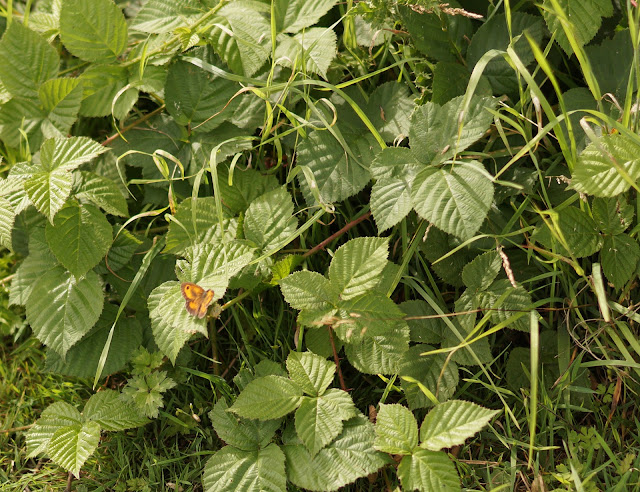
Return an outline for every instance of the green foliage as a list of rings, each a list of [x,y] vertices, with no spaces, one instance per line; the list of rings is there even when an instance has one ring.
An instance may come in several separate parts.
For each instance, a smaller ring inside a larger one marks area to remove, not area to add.
[[[503,3],[382,0],[343,3],[332,0],[170,0],[122,1],[44,0],[0,5],[0,248],[0,322],[19,355],[27,329],[47,348],[44,370],[91,381],[99,388],[81,412],[59,395],[26,435],[30,456],[43,454],[79,478],[81,467],[91,468],[77,487],[94,488],[92,453],[109,453],[134,437],[120,432],[159,418],[158,426],[140,431],[138,457],[151,441],[188,457],[155,460],[150,472],[135,477],[126,466],[99,487],[117,490],[197,487],[201,476],[204,490],[337,490],[353,483],[353,489],[456,490],[512,486],[533,469],[530,462],[555,464],[526,479],[542,490],[556,482],[579,489],[625,487],[637,480],[638,463],[627,457],[629,432],[571,434],[576,412],[591,408],[590,421],[614,425],[617,408],[634,415],[625,395],[637,393],[638,317],[635,311],[640,260],[637,192],[640,173],[634,74],[638,73],[638,10],[607,0]],[[455,455],[496,462],[500,472],[482,472]],[[599,380],[617,389],[604,395],[589,389],[589,377]],[[163,471],[167,463],[181,463],[180,479],[169,482]],[[504,408],[506,419],[469,443]],[[99,442],[102,430],[116,432],[112,441]]]

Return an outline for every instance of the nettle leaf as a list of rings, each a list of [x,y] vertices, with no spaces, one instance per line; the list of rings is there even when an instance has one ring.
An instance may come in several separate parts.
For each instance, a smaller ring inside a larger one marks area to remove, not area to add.
[[[579,157],[572,174],[571,187],[577,191],[600,197],[613,197],[628,190],[631,186],[631,182],[636,182],[640,177],[640,146],[628,137],[620,134],[604,135],[588,145]],[[628,175],[629,180],[625,179],[620,171]]]
[[[46,452],[47,446],[53,436],[59,429],[82,423],[83,419],[80,413],[76,408],[65,402],[55,402],[49,406],[42,412],[41,417],[37,420],[32,428],[26,433],[26,443],[29,451],[28,458],[36,456],[42,453]]]
[[[60,32],[62,43],[73,55],[86,61],[100,63],[110,63],[116,61],[117,57],[122,54],[127,45],[128,36],[127,25],[124,15],[118,6],[112,0],[93,0],[89,2],[82,0],[63,0],[60,16]]]
[[[467,67],[474,67],[483,55],[492,49],[504,51],[511,45],[524,65],[529,65],[534,59],[534,55],[524,33],[525,32],[539,45],[545,33],[544,26],[541,17],[519,12],[511,12],[510,22],[508,26],[504,13],[493,16],[479,28],[473,37],[467,51]],[[494,94],[498,95],[506,93],[511,94],[518,92],[519,83],[514,70],[503,57],[499,56],[491,60],[487,65],[483,73],[490,83]],[[512,40],[519,36],[521,37],[512,45]]]
[[[484,290],[490,286],[502,267],[502,261],[499,254],[495,251],[490,251],[478,256],[464,267],[462,273],[462,277],[463,281],[468,288],[472,290]]]
[[[82,466],[97,447],[100,439],[100,426],[97,422],[88,421],[60,428],[54,433],[47,447],[47,453],[51,460],[61,466],[66,470],[71,472],[78,478]]]
[[[636,267],[640,258],[640,247],[636,239],[632,238],[626,234],[618,234],[616,235],[604,235],[604,243],[601,252],[601,260],[603,271],[610,282],[617,288],[622,288],[633,276],[636,272]]]
[[[12,231],[16,213],[10,201],[0,196],[0,247],[4,247],[8,249],[12,249]]]
[[[463,48],[462,40],[470,37],[472,31],[471,20],[463,16],[442,15],[443,20],[433,11],[420,12],[414,10],[408,5],[398,5],[397,11],[402,22],[412,39],[417,49],[429,57],[437,60],[456,61],[456,56],[453,51],[461,52]],[[448,4],[454,8],[459,6],[457,2],[452,1]]]
[[[244,220],[244,234],[246,239],[255,243],[261,251],[267,252],[278,246],[283,246],[282,242],[293,235],[297,227],[298,220],[293,216],[294,206],[290,195],[283,186],[257,198],[248,207]]]
[[[27,300],[33,289],[43,275],[59,265],[57,260],[50,250],[46,241],[44,227],[36,227],[30,231],[28,246],[29,253],[19,266],[11,283],[11,288],[9,294],[9,301],[11,305],[26,305]]]
[[[52,223],[47,223],[46,230],[46,238],[50,248],[60,263],[74,275],[80,277],[97,265],[106,254],[112,242],[112,227],[105,217],[98,209],[91,205],[81,205],[73,201],[63,207],[58,213]]]
[[[267,19],[269,7],[261,3],[248,0],[238,0],[222,7],[212,21],[214,27],[209,34],[209,42],[227,65],[236,73],[251,76],[256,73],[266,61],[271,53],[271,46],[270,23]]]
[[[100,277],[93,272],[88,272],[82,279],[78,279],[61,267],[56,267],[45,274],[34,287],[26,302],[27,320],[31,326],[37,338],[43,343],[64,357],[67,351],[85,335],[96,323],[103,309],[104,299]]]
[[[37,98],[40,85],[58,74],[59,66],[59,57],[55,49],[43,38],[38,34],[17,21],[10,24],[0,42],[0,64],[3,68],[0,72],[0,80],[5,89],[14,96],[20,96],[30,98]]]
[[[274,175],[263,175],[258,171],[251,168],[239,171],[237,167],[235,171],[231,176],[228,169],[224,166],[219,166],[218,170],[218,174],[221,197],[224,204],[230,210],[231,214],[235,215],[247,210],[250,204],[254,202],[256,198],[279,187],[278,181]],[[232,179],[230,183],[229,181],[230,176]]]
[[[388,252],[388,238],[379,238],[366,237],[352,239],[343,245],[336,251],[329,267],[329,279],[343,300],[353,299],[373,288],[379,281],[379,277],[387,262]]]
[[[81,171],[75,174],[74,188],[76,198],[90,201],[101,208],[106,212],[113,215],[124,217],[128,217],[128,209],[126,201],[121,192],[117,184],[110,179],[87,171]]]
[[[149,420],[138,414],[135,408],[124,401],[120,398],[120,394],[116,391],[107,389],[94,394],[87,402],[82,413],[84,418],[99,424],[101,429],[109,431],[118,431],[141,426],[149,422]]]
[[[300,31],[317,23],[335,4],[337,0],[275,0],[274,5],[277,31],[282,32],[295,33]]]
[[[558,0],[559,5],[573,26],[572,35],[580,46],[586,45],[597,33],[602,23],[602,18],[611,16],[613,13],[613,6],[611,2],[607,0],[589,0],[581,2],[573,2],[569,0]],[[573,51],[566,34],[550,0],[544,0],[542,12],[550,32],[555,35],[558,43],[568,55],[572,55]]]
[[[191,197],[186,199],[178,205],[174,218],[170,223],[164,252],[182,253],[195,244],[202,243],[218,242],[222,239],[227,240],[234,240],[236,233],[236,220],[227,218],[223,213],[223,228],[224,239],[222,236],[214,197],[204,197],[196,199],[195,205]]]
[[[446,329],[446,325],[442,319],[438,317],[436,312],[426,301],[416,300],[410,300],[397,305],[406,316],[404,317],[410,329],[412,341],[426,343],[440,343],[443,337],[444,332]]]
[[[148,0],[137,13],[133,21],[132,29],[148,33],[158,34],[171,32],[175,29],[179,27],[187,26],[196,21],[203,12],[203,5],[197,0]]]
[[[333,491],[358,479],[375,472],[390,461],[386,455],[375,450],[373,444],[375,436],[373,426],[365,417],[360,415],[345,422],[342,433],[329,445],[319,451],[316,455],[312,457],[303,444],[285,445],[283,449],[286,457],[287,478],[295,485],[305,489],[314,490]]]
[[[283,417],[297,408],[302,400],[302,389],[292,380],[279,376],[268,376],[255,379],[246,386],[229,410],[242,417],[263,420],[269,420]]]
[[[576,207],[567,207],[558,212],[557,225],[557,234],[561,234],[569,250],[568,252],[559,239],[554,236],[548,226],[544,224],[534,233],[533,238],[549,248],[555,248],[557,254],[568,256],[572,255],[577,258],[589,256],[599,251],[602,245],[602,238],[599,233],[599,230],[594,220],[585,212]]]
[[[428,220],[442,230],[455,236],[462,240],[470,239],[479,229],[486,217],[493,200],[494,190],[492,182],[486,175],[481,163],[474,161],[463,164],[459,163],[454,166],[439,169],[433,168],[426,168],[417,175],[411,191],[413,206],[417,213],[423,218]]]
[[[293,69],[301,67],[301,71],[319,74],[326,79],[329,66],[336,55],[337,43],[337,34],[331,29],[317,27],[308,29],[292,37],[284,35],[278,36],[278,44],[275,55],[278,64]]]
[[[295,427],[298,436],[305,446],[312,457],[339,435],[343,429],[343,421],[357,416],[357,411],[349,394],[339,389],[330,389],[324,395],[316,397],[304,397],[295,414]]]
[[[117,313],[117,306],[107,303],[96,324],[82,339],[71,347],[65,355],[64,360],[55,350],[48,350],[44,370],[50,372],[81,378],[90,378],[95,376],[102,351],[109,337],[110,332]],[[136,318],[121,316],[116,324],[111,338],[109,352],[102,371],[102,376],[107,376],[124,369],[135,349],[139,347],[142,341],[143,328]]]
[[[595,198],[592,203],[592,212],[593,218],[602,233],[614,235],[622,233],[631,226],[635,213],[633,207],[629,204],[624,196],[612,198]]]
[[[337,300],[337,293],[335,293],[330,281],[319,273],[306,271],[301,271],[292,274],[280,281],[280,288],[285,299],[294,309],[303,310],[318,310],[329,309]]]
[[[233,107],[225,107],[237,91],[237,86],[234,82],[217,77],[185,61],[178,61],[170,66],[165,84],[166,104],[168,111],[178,124],[191,127],[195,131],[211,131],[233,115]]]
[[[485,109],[494,109],[497,103],[494,98],[482,97],[473,95],[461,123],[460,118],[464,96],[455,97],[442,106],[431,102],[417,108],[412,115],[409,136],[412,151],[419,162],[437,164],[458,154],[480,139],[489,128],[493,120],[493,115]]]
[[[307,166],[313,175],[318,191],[323,202],[329,203],[341,201],[361,191],[368,183],[370,179],[369,165],[379,148],[378,144],[370,133],[348,139],[347,143],[353,155],[349,155],[337,140],[327,131],[318,130],[311,133],[308,138],[302,141],[299,146],[297,155],[298,165]],[[316,200],[304,175],[299,173],[299,180],[307,203],[314,204]]]
[[[116,100],[114,105],[114,101],[119,92],[127,84],[128,76],[128,72],[126,68],[118,65],[92,65],[81,74],[80,79],[82,81],[83,97],[80,112],[83,116],[96,117],[106,116],[112,114],[112,106],[116,114],[123,112],[123,105],[127,104],[128,97],[127,93],[132,92],[138,93],[136,88],[129,89]]]
[[[424,449],[420,449],[411,455],[403,457],[398,467],[397,472],[399,478],[402,484],[403,489],[408,490],[418,490],[422,492],[427,492],[436,490],[444,492],[453,492],[460,491],[460,480],[453,463],[444,452],[436,452]]]
[[[280,419],[261,421],[245,419],[239,419],[231,413],[227,411],[228,407],[227,403],[223,400],[219,400],[209,414],[213,426],[219,438],[226,443],[236,448],[248,451],[252,451],[266,447],[274,436],[281,423]]]
[[[80,79],[64,78],[57,78],[46,81],[39,89],[39,98],[43,109],[47,114],[47,119],[43,125],[42,130],[45,137],[66,137],[76,120],[81,104],[83,92]]]
[[[374,447],[379,450],[390,454],[411,455],[418,444],[418,425],[411,411],[399,404],[381,404],[377,415],[375,428],[376,438],[374,442]]]
[[[427,414],[420,428],[420,447],[434,451],[463,444],[465,440],[480,431],[500,411],[487,409],[470,402],[458,400],[452,400],[438,405]]]
[[[203,482],[205,492],[234,492],[238,490],[250,492],[286,492],[285,458],[281,449],[276,444],[272,444],[260,450],[250,451],[241,450],[231,446],[225,446],[207,461],[204,471]]]
[[[412,114],[415,104],[410,96],[409,88],[404,84],[393,82],[387,82],[377,87],[369,97],[369,100],[364,110],[371,122],[378,130],[385,141],[391,142],[399,138],[408,137],[410,128],[410,115]]]
[[[398,372],[402,380],[402,388],[405,394],[410,409],[425,408],[431,407],[435,404],[422,389],[426,388],[438,401],[446,401],[454,394],[459,381],[459,372],[457,364],[448,360],[446,354],[439,354],[424,356],[419,354],[434,350],[430,345],[419,344],[411,347],[403,355]]]
[[[304,353],[292,351],[287,358],[286,365],[291,379],[300,386],[305,393],[312,396],[321,396],[333,380],[335,374],[336,368],[335,364],[316,354],[309,352]]]

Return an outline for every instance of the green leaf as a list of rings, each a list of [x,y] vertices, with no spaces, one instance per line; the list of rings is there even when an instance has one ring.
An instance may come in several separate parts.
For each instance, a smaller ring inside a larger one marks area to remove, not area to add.
[[[286,492],[285,458],[280,448],[276,444],[271,444],[265,448],[254,451],[245,451],[230,446],[226,446],[216,453],[205,465],[203,483],[205,492],[234,492],[240,490],[248,492]]]
[[[294,206],[290,195],[284,187],[280,187],[257,198],[251,203],[246,213],[244,221],[244,233],[246,239],[255,243],[261,251],[267,252],[278,246],[282,246],[284,240],[292,236],[297,227],[297,219],[293,216]]]
[[[88,69],[84,71],[80,77],[83,89],[83,98],[80,110],[81,115],[92,117],[96,117],[112,115],[112,106],[115,113],[120,113],[122,104],[126,102],[126,97],[124,94],[114,103],[115,98],[123,87],[127,84],[128,76],[128,72],[126,68],[118,65],[91,65]],[[126,92],[133,91],[137,92],[137,89],[130,89]]]
[[[214,27],[210,33],[210,42],[214,49],[233,72],[250,77],[258,71],[271,54],[271,45],[270,24],[266,17],[269,10],[267,5],[248,0],[239,0],[224,5],[213,19]]]
[[[109,431],[118,431],[141,426],[149,422],[147,419],[139,415],[135,409],[120,398],[120,394],[116,391],[106,389],[95,394],[88,400],[83,410],[83,417],[100,425],[101,429]]]
[[[283,449],[286,457],[287,478],[295,485],[304,489],[334,491],[358,479],[375,472],[390,461],[388,457],[373,448],[374,434],[373,425],[367,421],[364,416],[358,416],[344,423],[343,430],[334,442],[319,451],[315,456],[311,456],[304,445],[300,444],[284,445]]]
[[[44,142],[40,149],[40,154],[41,166],[44,170],[51,171],[56,169],[67,170],[72,170],[85,163],[90,161],[99,155],[109,150],[88,137],[71,137],[69,138],[61,138],[49,139]]]
[[[410,96],[409,88],[404,84],[393,82],[388,82],[378,86],[369,97],[369,101],[364,109],[364,111],[372,123],[386,141],[391,142],[408,136],[410,128],[410,116],[414,109],[415,104]]]
[[[148,0],[137,13],[133,21],[132,28],[142,32],[158,34],[172,32],[177,28],[190,25],[197,20],[197,18],[203,14],[202,4],[196,0]]]
[[[438,317],[434,309],[425,301],[416,300],[406,301],[397,306],[406,314],[405,319],[410,329],[411,336],[411,340],[415,342],[428,343],[440,343],[444,335],[446,329],[446,325],[442,319]]]
[[[111,226],[103,214],[96,208],[91,205],[80,206],[77,202],[72,201],[61,209],[56,216],[52,224],[47,222],[46,231],[46,238],[50,248],[60,263],[64,266],[74,275],[79,278],[98,264],[106,254],[112,242],[112,235]]]
[[[462,275],[463,281],[468,288],[472,290],[482,290],[486,289],[490,286],[502,267],[502,261],[499,254],[495,251],[490,251],[476,257],[463,268]]]
[[[111,0],[93,0],[89,2],[82,0],[63,0],[60,16],[60,33],[62,42],[71,54],[86,61],[98,63],[108,63],[115,62],[118,56],[122,54],[127,45],[128,38],[127,25],[124,15],[118,6]]]
[[[103,309],[104,299],[100,277],[93,272],[88,272],[82,279],[78,279],[61,267],[57,267],[44,274],[33,288],[26,303],[27,320],[31,326],[37,338],[43,343],[64,357],[67,351],[85,335],[96,323]]]
[[[489,421],[500,411],[487,409],[470,402],[459,400],[452,400],[438,405],[427,414],[420,428],[420,447],[433,451],[437,451],[441,449],[463,444],[466,439],[473,436],[489,423]]]
[[[463,109],[464,96],[456,97],[442,106],[431,102],[417,108],[412,115],[409,136],[412,151],[415,157],[419,162],[437,164],[458,154],[480,139],[489,128],[493,120],[493,116],[486,108],[493,109],[496,105],[496,101],[492,98],[477,96],[473,95],[461,123],[460,118]]]
[[[322,201],[326,203],[338,202],[346,199],[362,190],[369,183],[370,177],[368,165],[373,159],[380,147],[370,133],[366,133],[356,138],[349,139],[347,143],[355,157],[350,156],[336,139],[327,131],[318,130],[311,133],[308,138],[302,141],[298,148],[297,160],[299,165],[307,166],[311,170]],[[306,178],[300,173],[299,180],[307,203],[314,204],[315,199]]]
[[[409,331],[405,324],[400,328],[400,323],[398,323],[398,328],[391,330],[387,333],[382,335],[371,335],[367,332],[358,340],[351,341],[345,344],[345,352],[350,363],[359,371],[369,374],[394,374],[398,372],[400,362],[404,354],[408,350],[409,338]]]
[[[602,245],[602,239],[595,221],[585,212],[576,207],[567,207],[558,212],[557,224],[558,234],[561,234],[569,250],[568,252],[561,242],[553,236],[549,228],[546,224],[537,229],[533,236],[534,239],[549,248],[555,248],[556,253],[565,256],[572,255],[577,258],[589,256],[599,251]]]
[[[613,4],[608,0],[587,0],[580,2],[573,2],[569,0],[558,0],[558,3],[573,26],[572,35],[578,44],[582,46],[586,45],[597,33],[602,23],[602,18],[611,16],[613,13]],[[542,12],[550,32],[555,35],[556,42],[560,45],[567,54],[571,55],[573,51],[565,32],[550,0],[544,0],[542,6]]]
[[[512,321],[507,326],[510,328],[528,332],[530,328],[527,312],[533,308],[531,296],[522,286],[513,287],[508,279],[501,279],[494,282],[488,287],[479,291],[476,295],[478,305],[484,310],[488,310],[495,307],[496,311],[491,312],[491,318],[494,324],[498,324],[516,315],[520,317]],[[499,306],[496,306],[497,302],[506,292],[509,295],[503,300]]]
[[[60,429],[70,426],[82,423],[83,419],[81,415],[76,408],[65,402],[55,402],[49,406],[42,412],[41,417],[37,420],[32,428],[26,433],[26,443],[29,451],[28,458],[33,457],[45,452],[50,441],[54,434]]]
[[[223,400],[219,400],[209,414],[213,426],[219,438],[226,443],[237,448],[247,451],[254,451],[266,447],[272,439],[280,425],[281,419],[262,421],[243,419],[239,419],[231,413],[227,411],[228,407],[227,403]]]
[[[405,490],[418,490],[422,492],[438,491],[447,492],[453,492],[461,490],[459,477],[458,477],[455,466],[444,452],[437,452],[421,449],[409,456],[404,456],[398,467],[397,473]]]
[[[418,425],[411,411],[399,404],[381,404],[377,415],[375,428],[376,438],[374,442],[374,447],[379,450],[390,454],[411,455],[418,444]]]
[[[623,195],[615,198],[595,198],[592,203],[592,212],[593,218],[602,233],[613,235],[619,234],[623,232],[631,226],[635,214],[634,209],[627,201]]]
[[[250,204],[254,202],[256,198],[268,192],[278,188],[279,184],[274,175],[262,175],[259,171],[250,168],[240,172],[236,169],[232,176],[232,181],[230,185],[229,180],[229,170],[223,166],[219,166],[218,171],[219,183],[222,200],[224,204],[230,211],[234,215],[238,214],[247,210]]]
[[[284,35],[278,36],[278,45],[276,51],[275,58],[280,65],[293,69],[299,69],[305,72],[318,74],[327,80],[327,72],[332,61],[336,57],[337,43],[337,37],[334,31],[330,29],[317,27],[308,29],[303,32],[291,37]]]
[[[571,187],[577,191],[600,197],[613,197],[628,190],[631,185],[618,170],[619,169],[628,175],[631,181],[636,182],[640,179],[640,145],[628,137],[620,134],[604,135],[588,145],[579,157],[572,174]]]
[[[48,247],[45,236],[45,231],[44,227],[38,227],[31,230],[29,235],[28,246],[29,254],[19,266],[11,283],[11,287],[9,295],[9,301],[11,305],[26,305],[27,300],[33,289],[42,276],[57,266],[58,262]]]
[[[470,19],[460,15],[453,16],[442,14],[442,21],[438,14],[425,8],[424,12],[413,10],[410,6],[398,5],[397,10],[401,21],[411,36],[417,50],[431,58],[438,60],[454,61],[456,57],[454,53],[462,51],[462,40],[469,37],[472,31]],[[450,7],[458,7],[457,2],[449,2]]]
[[[295,414],[295,426],[297,434],[312,457],[339,435],[343,428],[343,421],[355,417],[357,413],[356,408],[348,393],[337,389],[330,389],[324,395],[317,397],[304,397]]]
[[[350,240],[337,250],[331,262],[329,269],[329,277],[332,284],[343,300],[353,299],[373,288],[379,281],[379,276],[386,265],[388,254],[388,238],[380,238],[364,237]]]
[[[196,199],[195,205],[190,197],[186,199],[178,205],[174,218],[170,223],[164,252],[182,253],[190,246],[200,243],[218,242],[222,239],[219,225],[219,221],[214,197],[204,197]],[[223,219],[224,240],[231,240],[235,238],[237,224],[235,220]],[[195,226],[194,223],[194,207],[195,209]]]
[[[113,215],[124,217],[128,217],[128,209],[126,201],[122,194],[118,185],[108,178],[86,171],[82,171],[76,174],[76,179],[74,183],[75,194],[76,198],[90,201],[101,208],[106,212]]]
[[[65,78],[51,79],[42,84],[39,90],[39,98],[43,109],[48,115],[42,129],[45,137],[66,137],[77,118],[83,96],[82,85],[79,79]]]
[[[166,104],[169,113],[179,125],[188,126],[199,132],[210,131],[232,116],[233,108],[226,107],[238,89],[234,82],[217,77],[185,61],[178,61],[170,66],[165,86]]]
[[[79,479],[80,469],[97,447],[100,439],[100,425],[95,422],[88,421],[83,423],[78,423],[58,429],[53,435],[47,447],[47,454],[54,462],[61,466],[66,470],[71,472]]]
[[[32,148],[37,148],[40,144],[42,140],[42,124],[46,115],[34,99],[23,99],[19,97],[15,97],[5,104],[0,106],[0,137],[9,147],[18,147],[24,139],[22,132],[25,132],[29,143]],[[16,115],[20,115],[19,119]]]
[[[620,289],[632,278],[636,271],[636,267],[640,258],[640,247],[636,239],[632,238],[626,234],[618,234],[616,235],[604,235],[604,243],[601,252],[601,262],[603,270],[607,278],[616,288]]]
[[[303,310],[320,310],[329,309],[337,300],[337,294],[335,294],[328,279],[317,272],[301,271],[292,274],[280,281],[280,288],[285,299],[294,309]]]
[[[106,303],[99,319],[95,325],[83,338],[67,351],[64,360],[55,350],[48,350],[44,371],[51,372],[81,378],[90,378],[95,376],[102,351],[107,341],[109,334],[117,313],[117,306]],[[136,318],[121,316],[118,320],[111,338],[109,354],[102,370],[102,375],[107,376],[124,369],[130,358],[133,351],[141,345],[143,329]]]
[[[433,406],[434,402],[424,393],[423,388],[425,388],[440,401],[445,401],[453,395],[459,382],[458,367],[454,362],[448,361],[446,355],[440,354],[425,356],[419,354],[433,350],[432,346],[421,344],[412,346],[403,356],[398,372],[402,379],[402,388],[405,394],[410,409],[425,408]]]
[[[7,198],[0,197],[0,246],[8,249],[12,249],[12,231],[15,218],[15,210]]]
[[[313,396],[321,396],[333,380],[336,369],[335,364],[318,355],[308,352],[299,352],[291,351],[287,359],[286,365],[291,379],[307,394]]]
[[[159,409],[164,406],[163,393],[172,388],[177,384],[174,380],[168,377],[166,371],[155,371],[144,375],[137,375],[127,381],[127,385],[123,388],[121,397],[129,404],[133,404],[138,411],[149,418],[156,419],[159,414]]]
[[[16,21],[11,23],[0,42],[0,64],[3,68],[0,72],[0,80],[8,92],[15,96],[20,96],[37,99],[39,86],[47,80],[56,76],[59,68],[59,58],[55,49],[50,45],[38,34]]]
[[[278,376],[266,376],[251,381],[238,397],[230,410],[242,417],[263,420],[269,420],[283,417],[297,408],[302,400],[302,389],[294,382],[286,378]]]
[[[317,23],[335,4],[337,0],[275,0],[274,4],[277,32],[282,32],[295,33],[300,31]]]
[[[525,31],[539,46],[545,33],[544,26],[541,17],[519,12],[511,12],[509,26],[503,13],[493,16],[479,28],[473,37],[466,56],[468,67],[473,68],[485,53],[493,49],[504,51],[511,45],[525,67],[534,61],[534,55],[526,38]],[[519,81],[514,70],[503,57],[499,56],[492,59],[487,65],[483,73],[490,83],[493,89],[493,93],[497,95],[505,94],[518,94]],[[512,44],[512,39],[519,37],[516,42]]]
[[[134,254],[143,242],[125,229],[121,229],[115,224],[113,228],[113,233],[117,234],[105,258],[104,268],[101,263],[97,269],[97,273],[104,274],[108,271],[115,272],[129,264]]]
[[[604,39],[600,45],[596,45],[592,44],[585,47],[585,52],[590,62],[590,66],[597,81],[601,94],[610,93],[618,95],[623,95],[626,90],[630,66],[633,60],[634,52],[629,30],[626,29],[617,31],[612,39]]]
[[[349,300],[339,302],[339,318],[333,327],[337,335],[345,342],[353,342],[361,340],[366,337],[385,335],[395,331],[408,333],[408,328],[403,318],[404,314],[393,301],[380,292],[370,292]]]
[[[480,163],[474,161],[464,164],[460,163],[452,167],[438,169],[432,168],[426,168],[417,175],[411,192],[413,205],[418,215],[432,223],[442,230],[455,236],[462,240],[470,239],[479,229],[486,217],[493,200],[494,189],[491,181],[484,173],[484,169]]]

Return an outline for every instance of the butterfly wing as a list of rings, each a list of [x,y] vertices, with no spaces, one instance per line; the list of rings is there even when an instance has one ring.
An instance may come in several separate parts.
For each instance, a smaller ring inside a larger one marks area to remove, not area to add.
[[[200,319],[204,318],[207,312],[209,306],[213,300],[214,294],[213,290],[206,290],[194,283],[188,282],[181,283],[181,291],[184,298],[186,300],[185,307],[188,313],[193,316],[196,316]]]
[[[213,302],[214,292],[213,290],[207,290],[202,297],[202,301],[198,309],[197,316],[199,319],[204,318],[207,312],[209,305]]]

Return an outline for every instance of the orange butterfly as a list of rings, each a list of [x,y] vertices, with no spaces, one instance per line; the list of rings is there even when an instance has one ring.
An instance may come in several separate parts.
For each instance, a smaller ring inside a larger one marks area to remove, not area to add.
[[[194,283],[188,282],[183,282],[181,285],[181,292],[186,301],[185,306],[188,313],[201,319],[205,317],[209,306],[213,302],[214,290],[206,290]]]

